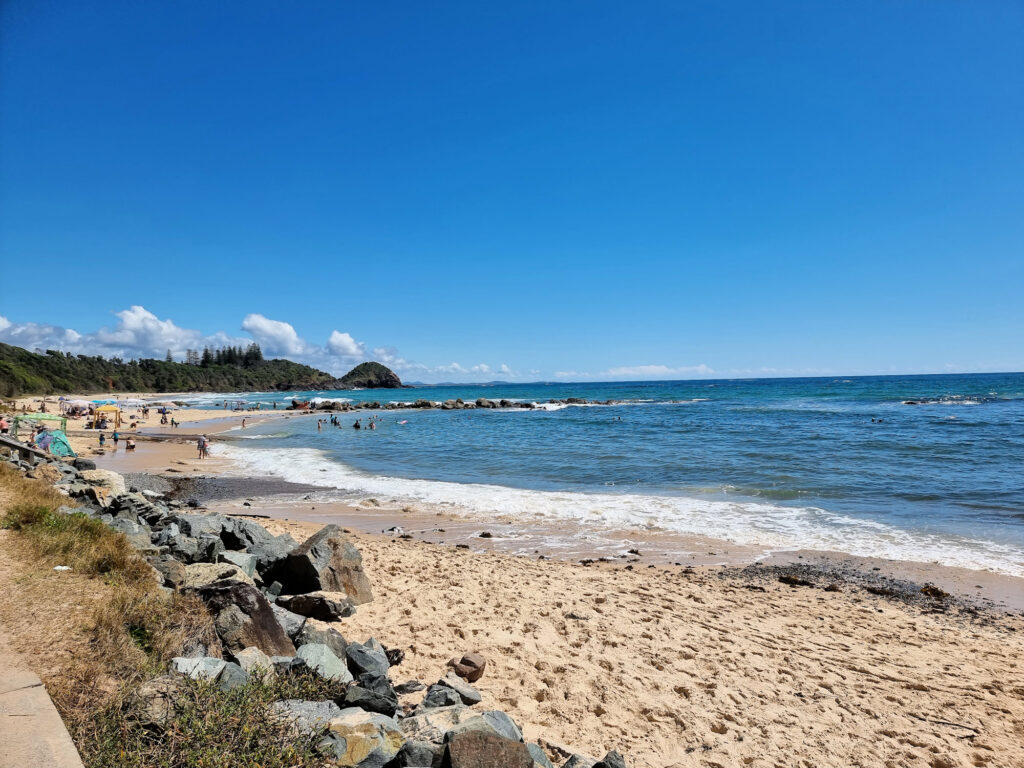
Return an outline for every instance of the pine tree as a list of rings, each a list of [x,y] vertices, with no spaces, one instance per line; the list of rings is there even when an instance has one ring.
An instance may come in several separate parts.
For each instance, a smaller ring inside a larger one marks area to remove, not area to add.
[[[165,357],[165,361],[169,363],[173,362],[173,358],[172,353],[170,349],[168,349]]]

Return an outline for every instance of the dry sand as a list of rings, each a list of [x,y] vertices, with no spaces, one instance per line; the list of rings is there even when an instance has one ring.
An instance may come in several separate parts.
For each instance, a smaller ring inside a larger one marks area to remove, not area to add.
[[[444,544],[354,533],[377,597],[341,624],[342,633],[358,641],[374,635],[387,646],[406,649],[405,662],[391,673],[396,682],[414,678],[429,684],[444,675],[446,660],[467,651],[480,651],[490,662],[479,684],[485,705],[503,709],[523,725],[527,737],[559,741],[600,757],[610,747],[624,752],[631,766],[775,767],[862,766],[949,768],[964,766],[1024,766],[1024,618],[1015,613],[944,610],[895,602],[842,582],[838,591],[782,585],[771,573],[761,580],[732,569],[612,564],[587,566],[559,560],[544,561],[493,551],[469,551]],[[214,468],[189,457],[170,459],[163,444],[153,444],[137,467],[162,471],[173,460],[182,471]],[[317,529],[321,521],[259,520],[273,531],[287,530],[300,539]],[[1012,592],[1018,579],[1002,584]]]
[[[528,739],[545,736],[599,756],[608,748],[620,749],[635,766],[925,766],[936,768],[977,765],[1024,766],[1024,623],[1019,616],[994,616],[982,621],[966,614],[925,612],[846,586],[837,592],[720,575],[708,569],[598,567],[455,549],[429,543],[354,534],[374,584],[375,599],[340,624],[345,637],[362,641],[373,634],[386,646],[406,649],[406,661],[391,673],[396,681],[414,678],[430,684],[443,675],[448,658],[474,649],[490,660],[487,672],[476,686],[485,694],[484,705],[504,709],[523,725]],[[300,538],[318,529],[315,523],[260,521]]]

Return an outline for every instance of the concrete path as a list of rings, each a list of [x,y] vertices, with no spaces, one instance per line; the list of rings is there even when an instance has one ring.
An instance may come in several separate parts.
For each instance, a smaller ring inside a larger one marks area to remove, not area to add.
[[[0,638],[0,768],[83,768],[82,762],[66,728],[40,679],[25,667]]]

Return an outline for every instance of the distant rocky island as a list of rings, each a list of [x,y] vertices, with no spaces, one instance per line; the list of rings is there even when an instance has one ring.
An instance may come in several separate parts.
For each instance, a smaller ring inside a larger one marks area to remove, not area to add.
[[[57,350],[35,353],[19,347],[0,343],[0,396],[11,398],[23,395],[83,392],[247,392],[268,391],[380,389],[404,387],[400,378],[386,366],[376,362],[361,363],[340,378],[309,366],[282,359],[265,360],[258,345],[189,351],[185,362],[173,362],[169,352],[166,359],[125,360],[99,356],[77,355]]]

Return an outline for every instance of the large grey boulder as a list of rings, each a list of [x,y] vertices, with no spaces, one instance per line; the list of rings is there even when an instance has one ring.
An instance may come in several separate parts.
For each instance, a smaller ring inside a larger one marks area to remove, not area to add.
[[[184,534],[196,538],[204,534],[214,536],[220,539],[225,530],[231,530],[233,527],[231,519],[219,514],[180,513],[175,515],[173,520]]]
[[[258,672],[274,674],[274,665],[269,656],[259,649],[255,647],[247,647],[233,654],[236,663],[248,674],[252,674]]]
[[[289,552],[287,556],[272,567],[265,581],[276,580],[281,582],[285,594],[299,594],[318,591],[345,593],[356,605],[372,601],[370,583],[362,567],[362,557],[358,550],[342,533],[338,525],[328,525]]]
[[[291,611],[300,615],[325,621],[335,621],[341,618],[353,615],[356,609],[352,601],[345,593],[320,591],[303,594],[293,595],[281,595],[277,600],[277,604]]]
[[[382,768],[394,758],[404,744],[405,739],[401,730],[395,720],[387,716],[355,708],[347,708],[342,710],[341,714],[330,721],[327,737],[332,741],[332,750],[338,766],[345,768]]]
[[[417,711],[433,708],[445,707],[463,703],[460,696],[457,691],[447,686],[434,684],[429,687],[426,694],[418,707]]]
[[[292,724],[298,734],[305,735],[325,730],[329,724],[331,720],[341,715],[342,710],[334,701],[312,701],[295,699],[274,702],[270,708],[273,715]]]
[[[228,550],[220,553],[218,557],[219,562],[232,564],[239,568],[251,579],[255,576],[256,572],[257,559],[256,555],[250,553]]]
[[[305,616],[295,613],[277,604],[271,604],[275,615],[289,637],[294,642],[296,637],[301,633],[307,621]]]
[[[440,765],[443,752],[443,747],[426,742],[407,740],[404,744],[391,765],[395,768],[429,768]]]
[[[504,738],[492,732],[470,730],[457,733],[447,741],[443,765],[447,768],[534,768],[534,760],[526,745],[520,742]]]
[[[177,589],[184,585],[186,577],[186,566],[172,557],[168,556],[154,558],[151,562],[152,566],[159,572],[163,580],[163,585],[172,589]]]
[[[237,581],[219,582],[200,588],[196,591],[214,617],[214,623],[223,644],[229,651],[240,651],[248,647],[256,647],[269,655],[293,656],[296,648],[278,621],[269,602],[253,585]]]
[[[382,646],[372,637],[366,644],[354,643],[349,643],[346,649],[346,656],[349,668],[356,676],[367,673],[377,676],[386,676],[390,667],[389,662]]]
[[[389,679],[385,676],[375,676],[371,674],[362,674],[358,679],[355,684],[348,687],[343,700],[346,707],[355,707],[393,717],[398,709],[398,700],[397,695]]]
[[[418,711],[415,716],[404,718],[401,722],[401,727],[407,739],[439,745],[443,743],[445,734],[453,727],[463,721],[477,716],[477,713],[462,704],[448,707]]]
[[[449,672],[444,678],[439,681],[437,685],[444,686],[455,690],[463,703],[470,706],[482,702],[482,695],[475,688],[453,673]]]
[[[232,530],[223,532],[222,537],[228,550],[244,551],[255,556],[257,572],[262,575],[273,565],[287,556],[290,551],[298,545],[288,533],[275,537],[257,523],[239,518],[232,518]]]
[[[293,639],[297,646],[313,643],[320,643],[327,646],[340,658],[345,659],[347,656],[346,652],[348,643],[340,632],[324,623],[314,619],[308,619],[299,632]]]
[[[299,648],[295,653],[295,657],[302,660],[304,664],[319,676],[325,679],[344,683],[351,682],[353,678],[344,662],[337,657],[327,646],[320,644],[307,644]]]
[[[507,714],[498,710],[488,710],[472,717],[465,719],[454,725],[446,732],[444,738],[447,742],[457,734],[469,731],[476,731],[490,733],[514,741],[523,741],[521,730]]]
[[[542,748],[537,744],[529,743],[526,745],[534,763],[534,768],[554,768],[554,766]]]

